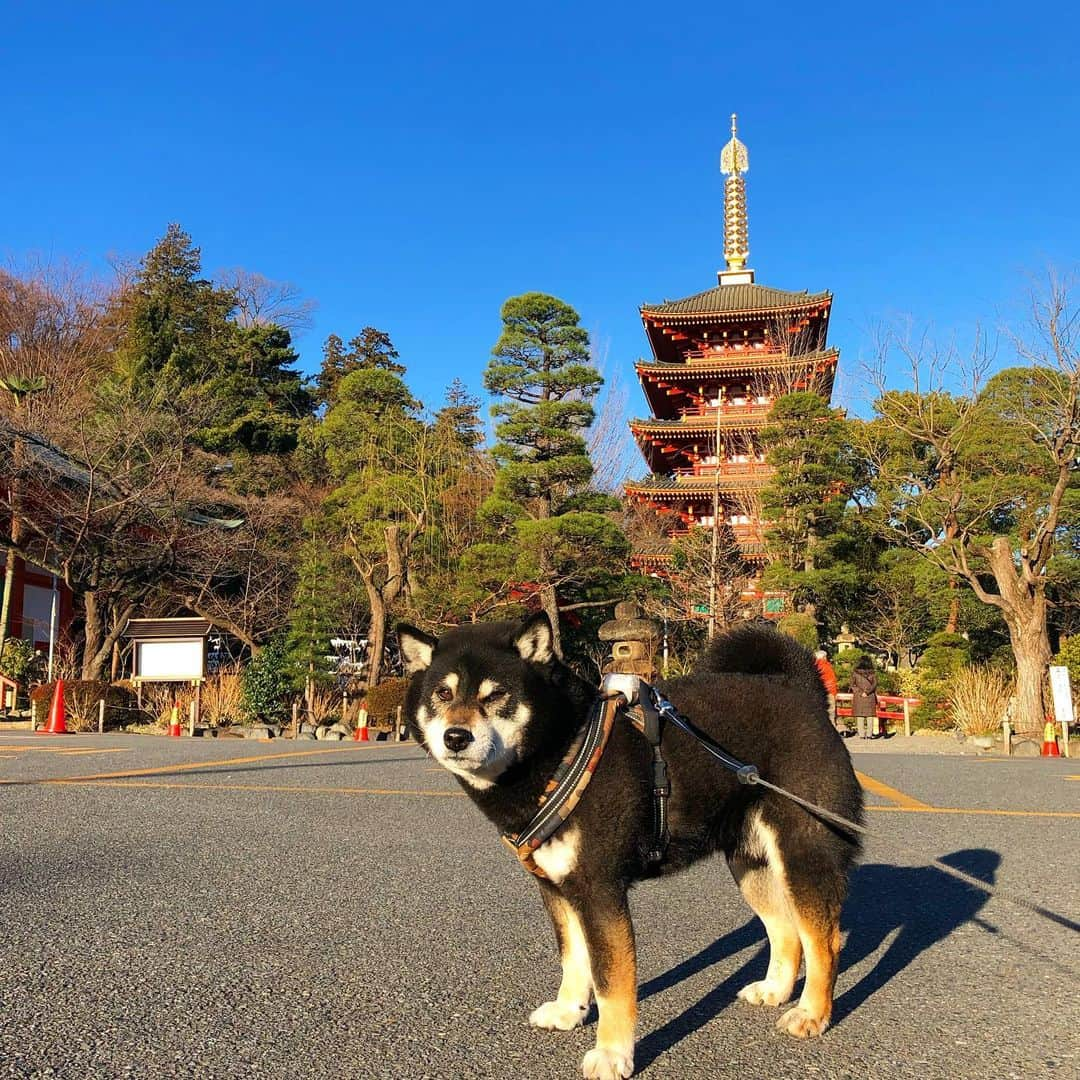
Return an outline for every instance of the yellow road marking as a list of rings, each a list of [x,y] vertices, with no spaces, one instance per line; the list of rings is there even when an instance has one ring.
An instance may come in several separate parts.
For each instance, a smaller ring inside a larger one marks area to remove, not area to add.
[[[58,778],[48,781],[52,783],[75,783],[89,781],[169,774],[182,771],[211,768],[226,768],[230,766],[287,758],[292,758],[339,753],[348,750],[361,749],[357,747],[336,746],[306,751],[294,751],[246,756],[237,758],[199,762],[189,762],[144,769],[93,774],[68,778]],[[369,745],[363,749],[376,749],[396,744],[377,744],[373,746]],[[0,780],[0,785],[14,782]]]
[[[129,748],[116,747],[110,748],[93,748],[74,746],[6,746],[0,745],[0,749],[17,753],[53,753],[68,756],[122,752],[127,752]]]
[[[465,797],[463,791],[420,790],[347,787],[224,784],[157,781],[143,781],[125,782],[121,780],[45,780],[36,782],[45,785],[66,785],[136,789],[167,789],[268,792],[279,792],[307,794],[382,795],[393,796]]]
[[[55,779],[31,782],[43,786],[80,786],[125,789],[170,789],[224,791],[265,793],[272,792],[319,795],[384,796],[411,796],[445,798],[465,798],[463,791],[422,790],[352,787],[224,784],[171,781],[134,780],[126,783],[123,779]],[[895,805],[866,807],[870,811],[879,812],[1045,818],[1080,818],[1080,812],[1009,810]]]
[[[909,809],[927,809],[928,805],[866,774],[856,771],[856,776],[861,786],[866,790],[878,796],[889,800],[899,807]]]
[[[1080,812],[1009,810],[974,808],[938,807],[868,806],[866,810],[880,812],[944,814],[1013,817],[1070,818],[1080,818]]]

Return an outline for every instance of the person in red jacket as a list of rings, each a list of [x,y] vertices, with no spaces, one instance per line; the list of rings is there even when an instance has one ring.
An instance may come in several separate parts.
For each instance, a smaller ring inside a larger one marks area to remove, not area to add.
[[[827,657],[826,651],[818,649],[815,653],[815,661],[823,684],[828,695],[829,713],[830,721],[837,730],[841,730],[836,711],[836,696],[838,692],[838,684],[835,672]]]

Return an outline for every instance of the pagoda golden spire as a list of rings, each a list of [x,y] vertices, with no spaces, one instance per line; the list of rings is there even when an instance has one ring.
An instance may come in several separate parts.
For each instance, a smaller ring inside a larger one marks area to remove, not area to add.
[[[748,237],[748,218],[744,175],[748,170],[748,154],[746,146],[737,138],[737,118],[734,112],[731,116],[731,139],[722,150],[719,169],[726,175],[724,202],[724,252],[728,271],[740,271],[745,268],[749,256]]]

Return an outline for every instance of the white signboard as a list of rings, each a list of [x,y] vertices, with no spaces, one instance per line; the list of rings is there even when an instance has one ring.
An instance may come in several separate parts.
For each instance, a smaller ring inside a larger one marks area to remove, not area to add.
[[[204,673],[205,639],[178,641],[143,641],[136,644],[134,678],[139,680],[180,681],[203,679]]]
[[[1051,687],[1054,705],[1056,722],[1065,725],[1069,725],[1075,722],[1074,718],[1070,680],[1068,668],[1064,666],[1051,666],[1049,670]]]

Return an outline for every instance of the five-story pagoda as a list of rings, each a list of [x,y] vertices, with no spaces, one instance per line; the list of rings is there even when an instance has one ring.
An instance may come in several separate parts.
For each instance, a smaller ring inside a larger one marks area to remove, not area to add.
[[[736,136],[736,117],[732,115],[732,137],[721,154],[721,170],[725,175],[725,270],[719,271],[717,286],[683,299],[644,305],[639,309],[654,359],[637,363],[636,369],[651,412],[650,419],[633,419],[629,425],[651,473],[645,480],[625,484],[626,497],[661,514],[665,541],[634,553],[632,563],[643,572],[664,573],[670,560],[670,541],[697,526],[713,529],[728,525],[747,563],[764,563],[766,556],[757,495],[771,474],[759,436],[776,397],[808,388],[830,398],[839,352],[827,346],[827,329],[832,297],[830,293],[790,292],[757,284],[747,261],[749,252],[745,180],[748,164],[747,148]]]

